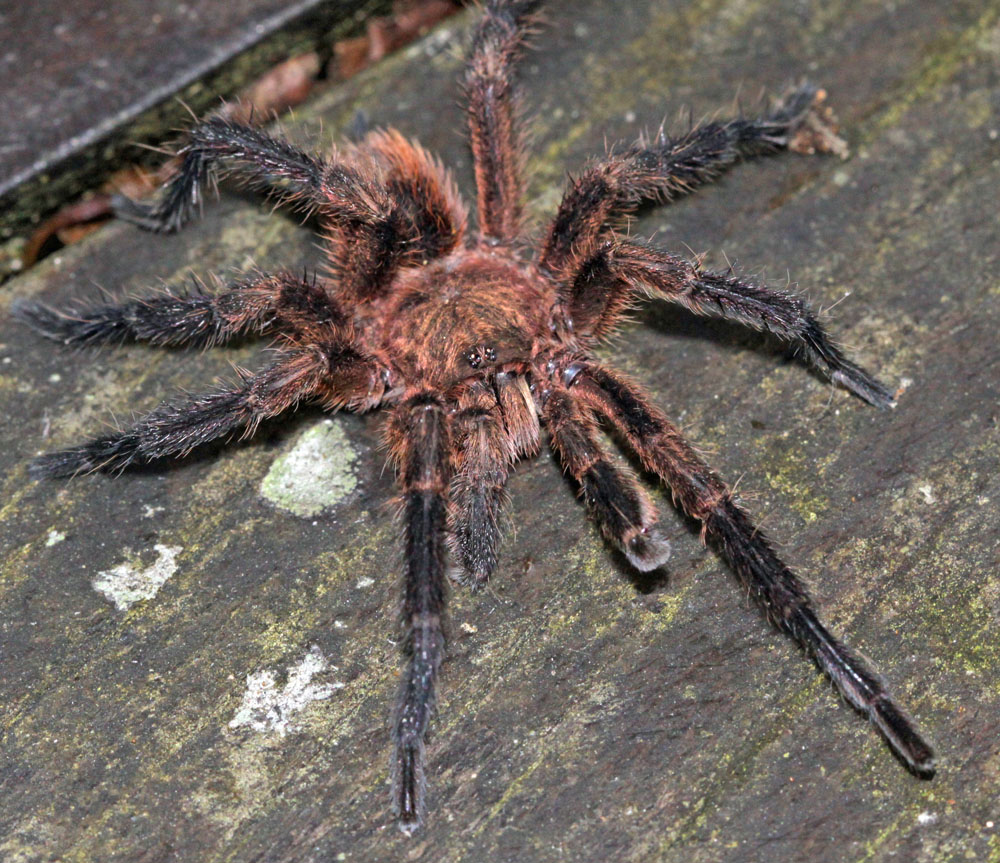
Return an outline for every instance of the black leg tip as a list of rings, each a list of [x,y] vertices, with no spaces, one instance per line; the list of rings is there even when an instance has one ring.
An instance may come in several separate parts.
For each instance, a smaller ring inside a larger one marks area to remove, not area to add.
[[[804,81],[790,88],[783,94],[766,118],[770,121],[783,124],[793,128],[801,123],[812,107],[816,99],[820,89],[809,81]]]
[[[13,301],[10,308],[12,318],[27,325],[40,334],[55,341],[67,341],[67,319],[54,310],[43,304],[36,301],[20,298]]]
[[[45,308],[35,301],[24,298],[15,298],[10,305],[10,313],[13,318],[29,325],[33,325],[33,321],[37,315],[39,310]]]
[[[467,564],[453,563],[448,567],[447,574],[449,579],[455,584],[477,591],[489,583],[491,572],[481,567],[471,567]]]
[[[119,472],[125,469],[138,455],[135,439],[126,433],[99,439],[76,447],[45,454],[34,459],[29,466],[29,474],[37,478],[68,478],[97,471],[112,472]]]
[[[930,744],[925,740],[912,721],[899,706],[888,695],[883,695],[874,701],[869,710],[869,714],[873,722],[883,735],[891,748],[913,774],[922,779],[931,779],[936,773],[935,754]]]
[[[423,753],[421,743],[399,743],[395,756],[394,789],[394,808],[399,828],[406,836],[411,836],[420,829],[423,823],[424,793]]]
[[[177,212],[164,214],[157,205],[151,205],[140,203],[120,194],[112,195],[111,203],[115,216],[120,219],[152,233],[175,233],[181,228],[183,221],[183,215]]]
[[[664,565],[671,556],[671,547],[669,542],[657,528],[643,528],[624,544],[622,550],[629,562],[640,572],[650,572]]]
[[[879,409],[895,408],[896,404],[895,394],[880,382],[859,369],[853,368],[833,371],[831,375],[832,380],[850,391],[869,404]]]
[[[111,207],[116,217],[130,223],[142,226],[149,217],[151,208],[147,205],[142,204],[122,194],[113,194],[111,198]]]
[[[106,305],[98,306],[73,314],[58,311],[38,302],[27,300],[19,300],[13,303],[11,311],[13,317],[29,326],[43,336],[66,345],[88,345],[121,342],[130,337],[130,325],[127,318],[127,306]]]
[[[37,479],[60,478],[66,478],[91,471],[94,467],[83,453],[76,450],[65,450],[45,454],[32,460],[28,467],[29,475]]]
[[[401,832],[408,837],[411,837],[421,829],[422,824],[419,818],[406,816],[408,817],[401,816],[397,822],[397,824]]]

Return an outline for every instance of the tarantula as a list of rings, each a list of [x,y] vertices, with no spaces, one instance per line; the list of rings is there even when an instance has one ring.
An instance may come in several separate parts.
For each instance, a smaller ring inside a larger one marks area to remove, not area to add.
[[[609,457],[600,440],[598,421],[611,427],[650,473],[666,483],[682,513],[701,523],[703,538],[717,549],[776,626],[804,648],[854,707],[867,715],[905,766],[920,777],[934,775],[934,752],[870,668],[823,626],[801,581],[778,557],[724,482],[707,466],[642,389],[596,359],[592,348],[641,296],[678,302],[696,314],[721,316],[776,335],[798,350],[813,367],[877,408],[894,404],[890,391],[841,352],[800,299],[728,273],[719,273],[621,235],[616,228],[644,200],[668,201],[709,181],[737,161],[786,150],[830,152],[840,146],[821,89],[800,84],[759,118],[704,123],[677,137],[657,135],[592,163],[571,181],[533,256],[524,253],[522,139],[511,73],[541,0],[488,0],[471,46],[464,82],[477,195],[477,231],[467,231],[467,212],[446,169],[423,149],[394,130],[379,131],[327,158],[310,155],[277,136],[216,117],[191,128],[178,171],[154,205],[123,202],[122,215],[150,231],[176,231],[199,203],[202,185],[218,168],[314,215],[321,225],[330,266],[323,278],[254,272],[215,292],[159,295],[67,314],[35,303],[20,303],[16,313],[43,334],[70,345],[136,340],[158,345],[214,345],[248,334],[273,336],[279,345],[275,362],[224,390],[163,404],[128,428],[37,459],[32,468],[40,477],[120,470],[136,461],[178,456],[214,438],[251,433],[259,423],[311,398],[331,410],[389,409],[384,434],[401,489],[405,552],[402,619],[405,668],[392,722],[394,807],[402,830],[411,834],[424,819],[424,745],[445,645],[444,616],[448,577],[476,589],[495,571],[506,480],[516,461],[539,452],[542,427],[604,536],[640,571],[662,567],[670,552],[647,491]]]

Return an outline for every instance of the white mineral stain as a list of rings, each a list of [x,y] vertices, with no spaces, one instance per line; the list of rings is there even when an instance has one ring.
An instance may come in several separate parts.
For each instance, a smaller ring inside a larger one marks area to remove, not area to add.
[[[110,570],[99,572],[92,584],[94,588],[115,604],[117,610],[126,610],[135,603],[154,597],[161,587],[177,570],[176,556],[182,551],[182,547],[170,547],[157,543],[154,548],[158,556],[156,561],[145,569],[137,562],[122,563]]]
[[[341,682],[320,685],[310,682],[315,675],[335,667],[330,665],[317,647],[313,646],[298,664],[288,668],[286,684],[279,690],[274,672],[265,670],[247,675],[247,687],[242,703],[229,724],[230,729],[246,726],[259,733],[277,732],[284,737],[294,727],[290,720],[292,715],[304,709],[309,703],[331,697],[336,690],[344,688],[345,684]]]
[[[47,536],[46,543],[45,543],[48,548],[65,540],[65,534],[55,529],[50,529]]]
[[[304,431],[286,452],[275,460],[261,484],[260,493],[273,504],[298,516],[311,517],[336,504],[356,489],[357,481],[354,471],[358,456],[338,421],[327,419]]]

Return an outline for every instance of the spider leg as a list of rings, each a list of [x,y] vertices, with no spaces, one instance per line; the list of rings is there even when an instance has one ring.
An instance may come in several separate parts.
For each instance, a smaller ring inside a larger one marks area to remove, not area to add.
[[[809,84],[803,84],[788,93],[769,113],[758,119],[738,119],[703,124],[674,139],[661,132],[655,143],[640,142],[587,168],[567,189],[555,217],[550,224],[539,263],[541,267],[564,281],[572,281],[580,271],[582,262],[592,256],[608,227],[645,200],[669,201],[709,181],[740,160],[791,149],[840,152],[845,145],[834,134],[828,118],[822,114],[820,105],[826,93]]]
[[[320,213],[330,242],[331,268],[337,276],[341,293],[354,300],[365,300],[384,293],[398,267],[416,265],[448,252],[460,242],[466,217],[448,175],[431,157],[397,133],[385,132],[372,136],[367,147],[358,148],[355,156],[369,156],[334,163],[311,156],[282,139],[246,125],[214,117],[191,128],[180,167],[155,204],[145,206],[122,198],[115,202],[121,217],[151,231],[178,231],[200,201],[202,184],[220,167],[246,184],[264,188],[278,199]]]
[[[541,0],[487,0],[483,17],[476,31],[467,65],[465,87],[468,100],[468,118],[477,190],[478,221],[481,233],[486,237],[497,240],[509,240],[517,234],[522,215],[523,167],[522,135],[518,128],[516,97],[512,83],[512,67]]]
[[[375,364],[342,342],[335,340],[314,348],[294,348],[280,352],[279,360],[255,375],[246,377],[234,386],[191,398],[164,403],[129,428],[68,449],[43,455],[33,461],[31,469],[35,475],[53,477],[68,476],[100,470],[119,472],[134,462],[181,455],[206,442],[237,432],[250,436],[261,421],[284,412],[308,397],[318,397],[331,407],[346,405],[364,408],[380,398],[384,385],[381,373]]]
[[[436,159],[396,130],[388,129],[372,133],[356,149],[351,164],[358,177],[367,179],[367,196],[371,198],[372,213],[340,215],[336,209],[330,211],[330,226],[326,233],[329,244],[330,267],[343,295],[363,300],[383,293],[400,267],[417,266],[445,255],[460,244],[464,235],[467,215],[450,175]]]
[[[192,292],[183,294],[169,291],[156,295],[66,312],[33,301],[21,300],[13,304],[11,314],[47,337],[68,345],[85,345],[136,341],[165,346],[212,346],[249,334],[262,334],[276,327],[286,332],[294,332],[303,321],[312,324],[342,323],[345,317],[322,286],[313,279],[282,272],[275,274],[255,273],[229,283],[219,292],[207,292],[199,282]]]
[[[414,229],[414,238],[410,244],[418,247],[410,253],[423,262],[443,255],[459,245],[464,233],[467,214],[451,175],[441,163],[418,144],[408,139],[394,128],[374,131],[365,138],[363,146],[372,152],[381,169],[383,181],[391,196],[406,213]]]
[[[559,386],[550,392],[543,406],[543,417],[551,435],[553,445],[564,467],[580,485],[584,499],[605,537],[623,552],[631,564],[641,571],[650,571],[664,564],[669,557],[671,547],[658,528],[655,507],[635,478],[613,466],[597,439],[597,430],[592,417],[581,409],[569,390]]]
[[[449,461],[449,423],[444,405],[432,394],[419,394],[408,399],[394,413],[388,429],[390,449],[399,468],[399,478],[403,493],[406,569],[401,617],[405,635],[403,645],[407,663],[402,679],[392,727],[394,750],[392,766],[394,808],[402,831],[412,834],[423,821],[425,785],[424,740],[435,703],[435,682],[445,649],[444,615],[447,591],[445,570],[447,501],[451,467]]]
[[[539,437],[538,420],[527,384],[523,376],[502,372],[496,375],[492,390],[481,384],[462,396],[456,419],[456,429],[459,441],[459,460],[450,495],[449,540],[455,563],[449,575],[456,581],[476,588],[485,584],[496,568],[498,560],[497,550],[501,536],[501,513],[506,501],[504,489],[509,472],[516,459],[537,451]]]
[[[182,160],[178,172],[167,184],[159,200],[151,205],[140,204],[122,196],[115,198],[116,213],[125,220],[153,232],[174,232],[184,225],[201,201],[201,187],[219,165],[245,182],[266,188],[280,199],[316,206],[325,182],[334,167],[306,153],[284,140],[253,127],[219,118],[212,118],[197,124],[188,133],[188,140],[181,152]]]
[[[571,391],[574,397],[611,423],[634,450],[646,469],[660,477],[669,486],[682,512],[702,522],[705,539],[718,549],[774,625],[805,649],[855,708],[866,714],[901,760],[917,775],[931,777],[935,770],[933,750],[887,690],[881,678],[824,627],[801,580],[777,556],[765,534],[752,523],[747,513],[736,503],[729,488],[706,466],[667,418],[637,388],[598,365],[586,365],[575,377]]]
[[[792,294],[766,288],[734,275],[705,271],[697,264],[637,243],[616,240],[603,243],[584,264],[580,274],[569,286],[560,289],[560,295],[573,329],[582,333],[600,335],[611,328],[636,294],[644,294],[677,302],[696,314],[726,318],[775,335],[793,345],[812,366],[872,405],[883,408],[895,405],[893,394],[862,368],[848,359],[831,339],[804,302]]]
[[[456,582],[477,588],[485,584],[496,568],[498,560],[497,548],[501,537],[501,513],[506,501],[505,487],[513,456],[508,438],[493,406],[482,405],[483,399],[476,399],[456,415],[456,429],[460,435],[460,461],[451,487],[449,521],[449,543],[453,554],[454,564],[449,574]]]

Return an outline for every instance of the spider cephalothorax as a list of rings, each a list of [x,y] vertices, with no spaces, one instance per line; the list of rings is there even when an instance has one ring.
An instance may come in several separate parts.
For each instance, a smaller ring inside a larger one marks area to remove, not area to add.
[[[395,131],[379,132],[329,158],[313,157],[276,136],[216,118],[192,128],[179,171],[155,206],[123,205],[122,215],[150,230],[176,230],[198,203],[202,183],[216,167],[315,214],[328,244],[329,271],[323,279],[255,272],[214,293],[166,294],[65,314],[34,303],[21,303],[16,313],[45,334],[69,344],[135,339],[163,345],[206,345],[253,333],[277,339],[277,360],[228,389],[164,404],[132,427],[36,460],[34,470],[46,477],[124,468],[135,461],[178,455],[210,439],[252,431],[256,424],[310,398],[332,409],[387,409],[385,436],[401,485],[406,568],[402,615],[406,664],[393,723],[394,804],[402,829],[413,831],[423,819],[424,743],[445,645],[443,622],[449,559],[453,579],[478,587],[495,572],[506,478],[516,461],[539,450],[541,426],[605,536],[641,571],[660,567],[670,554],[652,502],[636,478],[607,457],[597,422],[608,423],[648,472],[665,482],[682,512],[702,523],[703,537],[720,552],[775,625],[806,649],[851,703],[871,719],[896,754],[917,775],[933,775],[933,752],[872,671],[829,632],[816,616],[805,589],[719,479],[641,389],[595,359],[591,349],[643,295],[681,303],[695,313],[728,317],[784,338],[815,368],[877,408],[893,404],[891,392],[840,353],[802,301],[728,273],[720,274],[616,233],[623,217],[646,199],[665,201],[690,191],[737,161],[787,149],[830,152],[841,148],[821,91],[802,84],[758,118],[707,123],[673,139],[662,133],[595,162],[572,181],[533,254],[523,251],[521,145],[511,84],[511,66],[540,0],[488,0],[472,46],[465,79],[477,191],[477,232],[468,232],[466,210],[442,166]]]

